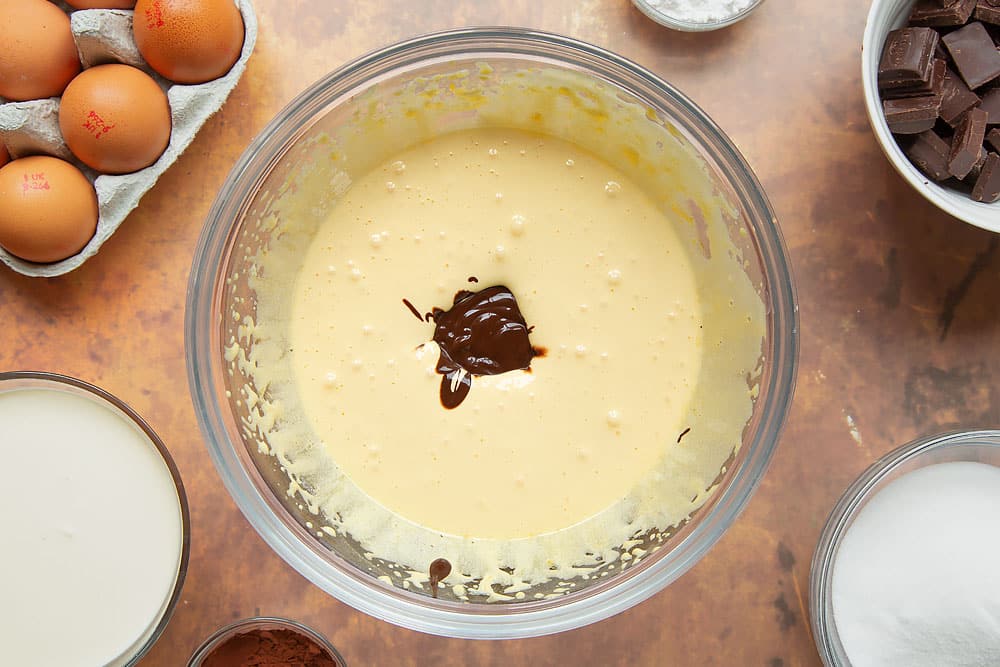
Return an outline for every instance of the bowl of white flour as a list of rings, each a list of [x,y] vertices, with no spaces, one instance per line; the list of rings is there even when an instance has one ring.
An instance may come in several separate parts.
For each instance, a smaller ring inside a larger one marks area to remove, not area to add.
[[[633,4],[649,18],[665,27],[688,32],[711,31],[732,25],[747,17],[752,11],[762,4],[763,0],[633,0]]]
[[[827,667],[878,667],[903,664],[909,667],[983,666],[1000,664],[1000,574],[995,565],[1000,546],[1000,430],[954,432],[916,440],[887,454],[863,473],[840,498],[824,529],[812,562],[810,593],[811,625],[820,655]]]

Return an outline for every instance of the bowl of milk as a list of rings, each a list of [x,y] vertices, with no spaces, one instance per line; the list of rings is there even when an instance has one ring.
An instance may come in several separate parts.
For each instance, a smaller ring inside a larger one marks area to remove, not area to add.
[[[3,562],[8,574],[0,580],[0,600],[4,600],[0,636],[7,638],[9,665],[103,665],[118,667],[136,664],[162,633],[178,600],[187,569],[190,530],[187,503],[181,479],[166,447],[141,417],[119,399],[93,385],[67,376],[38,372],[0,372],[0,447],[9,466],[0,490],[0,522],[5,536]]]

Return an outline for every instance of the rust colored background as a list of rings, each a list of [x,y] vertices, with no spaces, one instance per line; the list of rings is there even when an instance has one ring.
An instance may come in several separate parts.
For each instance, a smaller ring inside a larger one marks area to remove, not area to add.
[[[164,635],[142,662],[142,667],[182,667],[201,640],[222,624],[257,614],[288,616],[314,626],[329,637],[351,665],[658,665],[795,667],[820,665],[808,628],[808,567],[821,526],[838,495],[872,460],[910,438],[950,428],[1000,425],[1000,298],[1000,237],[961,223],[940,212],[912,191],[881,154],[865,116],[860,78],[860,46],[868,1],[768,0],[749,20],[721,32],[689,35],[669,31],[649,21],[626,0],[356,0],[256,0],[261,35],[245,75],[229,100],[99,254],[74,273],[52,280],[31,279],[0,269],[0,369],[54,370],[93,382],[118,395],[142,413],[171,449],[188,489],[193,525],[191,564],[180,603]],[[765,479],[743,515],[704,559],[674,585],[632,610],[587,628],[548,638],[487,643],[441,639],[404,630],[357,613],[306,582],[264,545],[223,490],[197,429],[186,380],[182,332],[185,293],[193,249],[209,205],[237,156],[273,115],[317,78],[364,52],[419,33],[457,26],[515,24],[563,33],[618,52],[662,76],[693,98],[728,132],[763,181],[783,228],[797,281],[802,333],[797,395],[780,445]]]

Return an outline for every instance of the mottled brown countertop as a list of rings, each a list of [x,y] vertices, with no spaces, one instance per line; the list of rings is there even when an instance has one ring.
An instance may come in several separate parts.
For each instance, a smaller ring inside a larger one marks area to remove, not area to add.
[[[718,33],[682,34],[658,27],[623,0],[430,0],[426,2],[256,0],[261,30],[255,55],[230,99],[97,256],[72,274],[52,280],[31,279],[0,269],[0,370],[33,369],[64,372],[101,385],[133,405],[156,429],[175,456],[189,494],[193,528],[191,563],[180,603],[162,638],[142,662],[143,667],[182,666],[200,641],[220,625],[255,614],[292,616],[324,632],[352,665],[757,665],[766,667],[819,666],[807,624],[808,571],[812,550],[831,505],[851,480],[877,456],[916,436],[951,428],[1000,425],[1000,237],[957,222],[917,196],[882,156],[865,117],[860,78],[860,43],[869,2],[769,0],[745,22]],[[577,37],[627,56],[672,82],[704,108],[735,141],[764,184],[782,225],[797,281],[801,320],[801,354],[796,397],[780,446],[762,484],[744,513],[705,558],[671,587],[629,611],[584,629],[540,639],[488,643],[442,639],[401,629],[355,612],[305,581],[267,548],[243,518],[220,484],[198,431],[186,381],[182,331],[185,295],[192,251],[212,199],[238,155],[279,109],[320,76],[371,49],[420,33],[461,26],[500,24],[534,27]]]

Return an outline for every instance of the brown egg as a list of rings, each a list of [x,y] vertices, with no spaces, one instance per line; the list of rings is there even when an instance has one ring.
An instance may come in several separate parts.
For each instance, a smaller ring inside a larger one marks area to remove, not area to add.
[[[21,101],[58,96],[81,68],[78,53],[72,36],[69,17],[63,11],[47,0],[0,0],[0,86],[0,96],[17,101]]]
[[[50,156],[35,156],[15,160],[0,168],[0,245],[10,253],[28,261],[43,263],[59,261],[79,252],[94,235],[98,219],[98,200],[93,186],[77,168],[65,161]]]
[[[66,0],[67,4],[77,9],[133,9],[137,0]]]
[[[227,72],[239,58],[244,36],[243,19],[233,0],[139,0],[135,6],[135,42],[140,52],[152,68],[167,78],[178,83],[202,83],[218,78]]]
[[[137,68],[119,64],[95,66],[83,72],[68,85],[60,103],[59,122],[63,137],[72,153],[85,164],[103,173],[112,174],[130,173],[150,165],[158,159],[168,145],[171,131],[171,116],[167,96],[151,77]]]
[[[0,142],[0,167],[4,166],[4,165],[10,161],[9,153],[4,145]]]
[[[153,69],[168,79],[178,83],[195,84],[215,79],[227,73],[238,59],[242,48],[245,32],[242,17],[233,0],[138,0],[135,7],[134,32],[136,43],[141,54]]]

